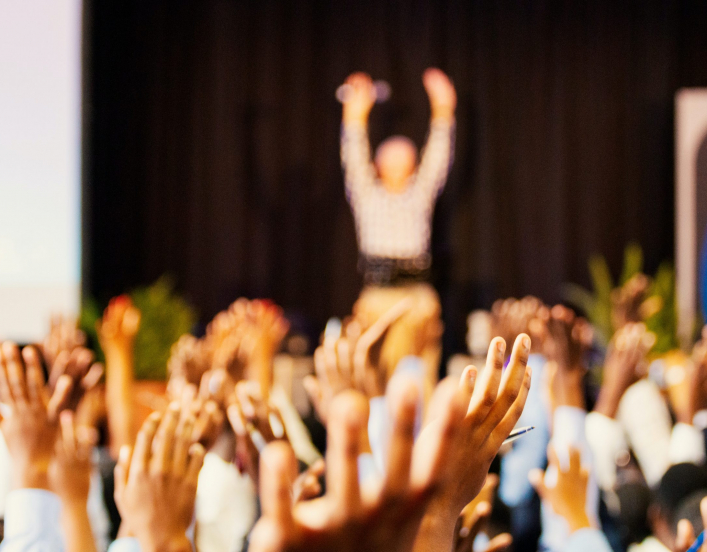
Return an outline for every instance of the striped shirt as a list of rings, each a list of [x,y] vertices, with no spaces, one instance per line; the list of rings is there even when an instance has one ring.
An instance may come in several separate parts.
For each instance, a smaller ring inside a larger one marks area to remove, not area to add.
[[[438,119],[432,121],[428,138],[421,155],[421,160],[403,193],[389,193],[378,179],[371,157],[370,147],[366,126],[353,123],[342,125],[341,142],[341,156],[344,173],[347,197],[354,215],[360,252],[363,256],[397,259],[425,259],[429,266],[431,222],[435,202],[444,187],[453,157],[454,122]]]

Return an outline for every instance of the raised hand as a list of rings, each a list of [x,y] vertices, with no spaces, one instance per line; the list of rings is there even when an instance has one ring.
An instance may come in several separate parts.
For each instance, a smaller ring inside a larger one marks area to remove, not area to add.
[[[393,427],[386,475],[381,487],[364,492],[359,488],[357,461],[362,432],[367,422],[368,404],[364,396],[354,391],[345,391],[336,397],[332,405],[328,427],[329,441],[326,464],[327,493],[321,498],[293,505],[290,492],[296,475],[296,466],[293,452],[287,444],[277,441],[266,448],[261,459],[261,498],[263,513],[252,534],[251,549],[256,552],[295,551],[384,551],[389,552],[409,550],[426,502],[434,488],[444,476],[444,460],[445,452],[464,413],[463,405],[457,400],[451,400],[444,420],[440,421],[438,438],[428,449],[425,469],[416,474],[412,471],[413,436],[418,390],[414,382],[408,382],[397,389],[392,404]]]
[[[319,459],[304,471],[298,475],[293,484],[293,502],[295,503],[313,499],[321,495],[322,490],[319,478],[324,475],[325,469],[325,463],[323,459]]]
[[[490,343],[485,370],[477,377],[478,370],[471,365],[463,371],[457,393],[461,398],[466,413],[451,444],[446,447],[445,458],[446,481],[439,486],[426,514],[428,522],[424,523],[416,544],[416,550],[450,550],[457,518],[464,507],[479,494],[484,484],[491,462],[520,417],[530,388],[531,370],[527,365],[532,341],[527,334],[521,334],[515,342],[507,369],[503,369],[506,345],[502,338],[494,338]],[[416,460],[420,466],[425,464],[425,450],[432,448],[440,432],[438,421],[431,421],[423,429],[415,445]]]
[[[54,446],[59,427],[58,421],[59,413],[68,407],[73,381],[69,375],[64,374],[57,379],[53,393],[46,387],[39,355],[34,347],[26,347],[21,354],[16,344],[5,341],[0,348],[0,412],[3,418],[0,424],[12,461],[12,479],[14,488],[49,488],[48,472],[54,453]]]
[[[260,454],[267,444],[276,440],[287,439],[284,423],[278,409],[271,403],[263,398],[257,383],[244,381],[236,384],[236,400],[228,409],[228,418],[236,436],[236,462],[240,470],[249,474],[253,482],[259,482],[259,468]]]
[[[92,464],[91,459],[92,450],[97,440],[97,431],[93,428],[75,426],[73,411],[66,410],[60,413],[60,435],[56,442],[55,455],[49,470],[50,487],[59,497],[62,503],[62,524],[69,552],[85,552],[95,551],[96,547],[87,512],[87,502],[89,493]]]
[[[544,474],[541,469],[532,471],[529,476],[531,482],[543,502],[550,506],[554,512],[566,520],[571,532],[584,528],[592,527],[586,512],[586,502],[589,473],[581,464],[581,455],[579,450],[570,447],[569,454],[569,463],[567,471],[562,469],[556,451],[550,446],[548,450],[548,463],[557,470],[557,481],[555,486],[546,486]]]
[[[124,444],[133,444],[137,429],[133,421],[134,343],[140,326],[141,314],[126,294],[111,299],[102,317],[96,324],[96,328],[101,346],[105,355],[107,371],[106,376],[106,400],[107,416],[111,439],[111,448],[114,459]]]
[[[52,390],[56,389],[59,381],[66,375],[71,381],[71,391],[66,407],[72,410],[76,409],[84,394],[94,388],[98,383],[103,373],[103,365],[99,363],[94,363],[94,356],[91,351],[83,347],[76,347],[70,353],[66,350],[60,352],[51,366],[49,377],[49,385]]]
[[[182,396],[183,390],[186,385],[192,385],[199,386],[205,373],[211,369],[213,353],[212,344],[208,339],[201,340],[189,334],[185,334],[173,345],[167,367],[169,376],[167,391],[171,399],[179,400]]]
[[[344,83],[350,87],[343,104],[343,119],[344,123],[355,123],[366,124],[370,112],[375,102],[375,96],[372,78],[368,74],[361,72],[351,74]]]
[[[101,346],[107,358],[116,355],[128,355],[132,357],[135,339],[139,329],[141,317],[140,311],[133,304],[128,295],[121,295],[111,300],[102,317],[96,324],[96,328]]]
[[[89,492],[91,469],[91,454],[98,437],[96,428],[75,426],[74,415],[69,409],[60,413],[60,433],[55,444],[55,455],[50,467],[50,481],[52,490],[58,495],[64,504],[74,505],[81,505],[85,509]]]
[[[137,538],[143,551],[191,551],[192,547],[186,535],[193,517],[198,475],[203,463],[205,451],[201,445],[192,441],[194,419],[191,415],[180,416],[179,405],[173,403],[164,415],[157,413],[151,414],[144,423],[138,435],[134,450],[128,446],[122,447],[115,471],[115,497],[126,531]]]
[[[289,329],[289,324],[283,315],[282,309],[270,301],[262,300],[254,300],[249,303],[248,316],[248,323],[246,327],[246,338],[250,344],[250,352],[246,375],[248,379],[258,381],[260,385],[263,397],[268,398],[272,382],[273,359]]]
[[[479,533],[486,529],[491,514],[495,490],[498,484],[498,475],[487,475],[483,488],[477,497],[464,508],[455,527],[455,534],[454,552],[474,552],[474,542]],[[501,552],[507,550],[513,542],[510,534],[504,533],[496,536],[489,542],[483,552]]]
[[[678,421],[687,424],[692,424],[694,416],[698,411],[707,408],[707,325],[702,329],[702,339],[695,344],[691,357],[685,364],[685,368],[672,368],[683,371],[683,376],[680,381],[669,383],[668,396],[672,407]]]
[[[616,415],[620,399],[629,386],[638,380],[641,375],[646,356],[655,343],[656,338],[654,334],[648,331],[643,323],[629,323],[616,333],[609,347],[604,365],[602,387],[594,410],[611,418]]]
[[[438,68],[428,68],[423,75],[423,83],[429,97],[433,119],[438,118],[445,118],[449,119],[453,118],[457,101],[457,96],[454,86],[448,76]]]
[[[198,391],[195,385],[191,384],[184,386],[181,396],[177,399],[180,405],[182,417],[190,416],[194,419],[192,437],[192,441],[200,443],[207,452],[215,445],[222,432],[226,418],[225,413],[225,408],[221,403],[217,402],[209,392],[204,391],[204,381],[211,373],[207,372],[202,380],[202,385]]]
[[[59,354],[63,351],[70,353],[76,348],[85,346],[86,342],[86,336],[77,326],[77,320],[61,316],[53,316],[50,322],[50,329],[49,333],[42,342],[40,349],[45,360],[48,366],[52,366]]]
[[[532,331],[532,323],[537,318],[540,311],[546,308],[542,302],[538,298],[531,296],[527,296],[522,299],[518,300],[514,298],[500,299],[494,302],[491,312],[491,335],[503,338],[506,343],[512,343],[522,333],[529,333],[534,340],[533,344],[534,348],[538,346],[540,342],[535,339],[535,335]]]
[[[658,296],[648,297],[648,292],[651,285],[651,279],[644,274],[638,273],[629,279],[624,285],[613,290],[611,294],[611,318],[613,329],[617,331],[627,324],[642,322],[662,309],[663,305],[662,299]]]
[[[304,381],[305,388],[320,419],[326,424],[329,406],[336,395],[347,389],[356,389],[369,398],[384,395],[388,376],[387,370],[381,366],[381,349],[386,336],[392,325],[410,310],[411,305],[408,300],[402,300],[362,331],[362,324],[356,319],[350,320],[345,329],[345,335],[337,339],[325,339],[322,345],[315,351],[314,360],[316,377],[307,376]]]
[[[548,361],[549,372],[550,395],[553,409],[558,406],[571,406],[584,409],[585,405],[583,390],[583,380],[586,373],[586,354],[592,343],[593,333],[591,326],[584,318],[576,317],[573,311],[561,305],[556,305],[552,309],[542,308],[538,310],[536,318],[530,323],[530,327],[540,343],[540,349]]]

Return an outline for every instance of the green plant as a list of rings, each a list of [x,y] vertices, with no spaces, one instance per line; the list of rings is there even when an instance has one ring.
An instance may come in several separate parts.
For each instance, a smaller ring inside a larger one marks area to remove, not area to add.
[[[602,345],[606,346],[617,328],[612,327],[612,292],[625,284],[633,277],[643,271],[644,259],[641,247],[636,244],[629,244],[625,249],[622,272],[618,282],[614,282],[606,259],[600,255],[591,256],[588,264],[593,289],[589,290],[577,284],[565,284],[562,291],[564,298],[569,302],[582,310],[595,328],[598,338]],[[675,271],[671,263],[665,261],[659,267],[646,293],[648,297],[658,296],[661,300],[662,308],[645,320],[647,327],[657,335],[657,341],[653,351],[657,353],[664,353],[679,346],[676,335],[677,325],[675,298]]]
[[[141,312],[141,321],[135,344],[135,375],[137,379],[152,380],[166,380],[166,367],[171,347],[182,335],[191,331],[196,320],[195,312],[185,299],[176,293],[174,280],[164,275],[151,285],[136,288],[129,293],[134,304]],[[99,359],[103,358],[96,332],[95,326],[103,311],[95,299],[88,298],[83,302],[80,324],[93,344]]]

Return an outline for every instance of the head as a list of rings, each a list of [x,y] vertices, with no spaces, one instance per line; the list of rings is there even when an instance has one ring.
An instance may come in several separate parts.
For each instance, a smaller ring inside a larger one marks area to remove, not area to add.
[[[672,548],[676,533],[676,527],[679,519],[675,519],[682,502],[696,491],[707,489],[707,471],[703,467],[688,463],[682,463],[671,466],[663,477],[654,493],[653,501],[649,510],[649,519],[653,534],[667,546]]]
[[[408,138],[401,136],[394,136],[387,139],[380,144],[376,150],[375,163],[378,174],[384,185],[391,193],[399,193],[405,190],[408,178],[413,174],[416,167],[417,159],[417,149],[413,142]]]

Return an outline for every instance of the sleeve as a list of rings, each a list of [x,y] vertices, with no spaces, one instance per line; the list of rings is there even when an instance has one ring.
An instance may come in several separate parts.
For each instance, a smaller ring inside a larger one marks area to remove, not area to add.
[[[137,539],[132,537],[126,537],[115,540],[109,547],[107,552],[141,552],[141,548],[139,543]]]
[[[371,160],[370,145],[366,126],[357,123],[342,124],[341,133],[341,148],[340,152],[342,165],[344,172],[345,185],[347,198],[354,209],[356,204],[368,190],[373,187],[375,180],[375,169]]]
[[[438,119],[431,122],[428,138],[425,146],[422,151],[421,158],[416,177],[415,185],[418,193],[432,199],[436,198],[443,190],[453,159],[455,128],[454,120]]]
[[[666,404],[657,386],[646,378],[630,386],[620,401],[617,418],[623,427],[629,443],[634,453],[649,486],[653,487],[658,484],[663,475],[670,465],[670,444],[672,428],[672,421]]]
[[[19,489],[10,492],[7,497],[5,513],[5,530],[4,539],[0,548],[1,552],[63,552],[65,548],[62,535],[60,522],[61,506],[59,498],[52,492],[41,489]]]
[[[567,541],[566,546],[562,549],[566,552],[612,552],[612,549],[603,532],[597,529],[588,528],[581,529],[572,533]]]
[[[308,465],[310,465],[322,457],[312,443],[310,434],[295,407],[281,386],[274,385],[271,394],[271,399],[281,414],[287,435],[295,452],[296,457]]]
[[[592,455],[585,436],[586,413],[584,409],[567,406],[560,406],[555,409],[553,416],[553,429],[551,442],[557,454],[560,463],[563,469],[569,464],[569,447],[580,449],[583,465],[589,467],[593,466]],[[570,550],[567,544],[571,536],[566,521],[553,511],[552,508],[543,504],[541,508],[541,516],[543,531],[541,538],[543,544],[553,550]],[[590,521],[594,527],[599,527],[599,492],[595,474],[591,468],[587,491],[585,510]],[[545,484],[550,487],[554,487],[557,482],[558,473],[554,466],[550,466],[546,471]]]
[[[685,462],[697,464],[702,464],[705,460],[705,446],[704,437],[701,431],[695,427],[691,425],[683,423],[679,423],[674,426],[671,435],[669,457],[671,464],[675,464]]]
[[[608,491],[615,487],[617,475],[616,460],[629,453],[628,447],[621,424],[615,420],[597,412],[587,414],[585,427],[587,440],[593,456],[595,473],[600,488]]]

